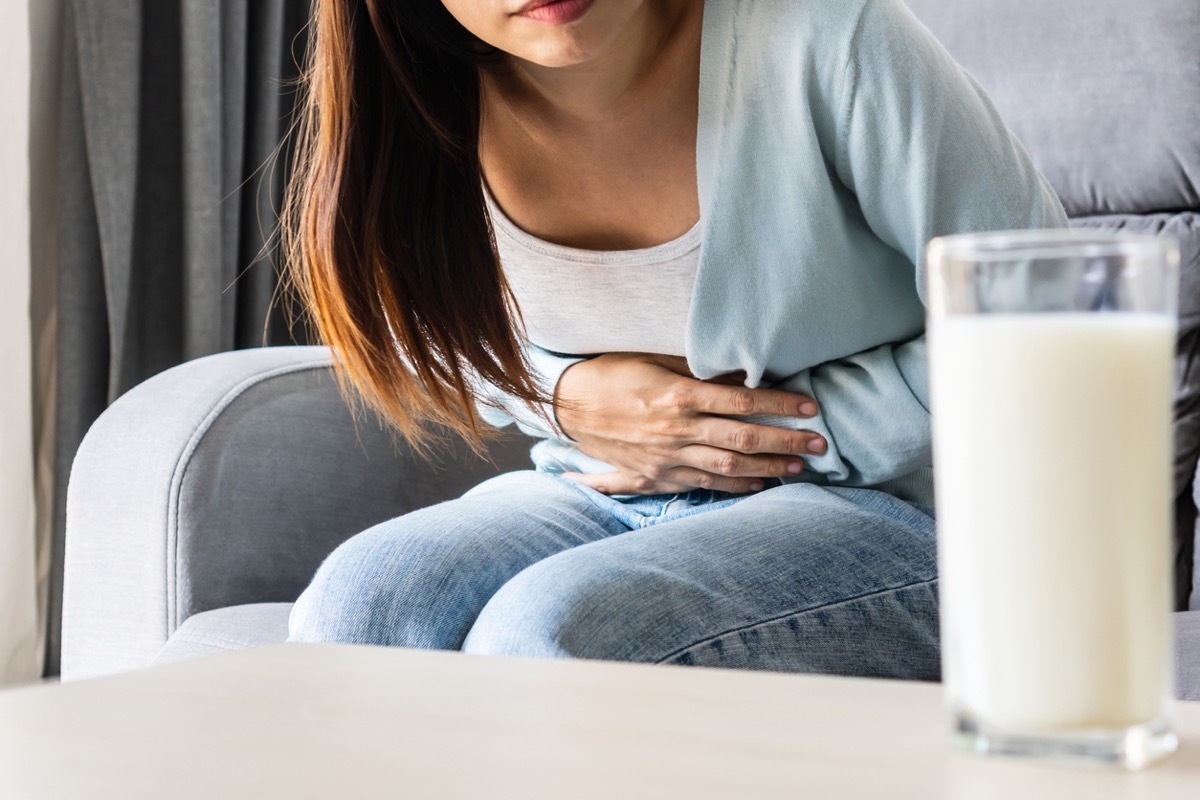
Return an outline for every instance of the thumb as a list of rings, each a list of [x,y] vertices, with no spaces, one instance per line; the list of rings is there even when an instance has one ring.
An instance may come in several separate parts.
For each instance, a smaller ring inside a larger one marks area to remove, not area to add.
[[[619,472],[587,474],[572,472],[563,472],[559,477],[588,487],[603,494],[609,495],[614,494],[633,494],[637,492],[623,485],[628,480]]]

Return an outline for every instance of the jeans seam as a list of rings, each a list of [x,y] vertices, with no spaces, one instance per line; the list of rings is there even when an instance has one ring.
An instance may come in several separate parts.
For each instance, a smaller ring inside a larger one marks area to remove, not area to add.
[[[719,633],[706,637],[679,648],[654,661],[655,664],[661,664],[678,657],[693,649],[728,636],[763,626],[773,624],[788,618],[846,604],[901,590],[934,583],[939,579],[935,576],[932,578],[924,579],[863,593],[853,597],[845,598],[804,609],[795,610],[766,619],[728,629]]]

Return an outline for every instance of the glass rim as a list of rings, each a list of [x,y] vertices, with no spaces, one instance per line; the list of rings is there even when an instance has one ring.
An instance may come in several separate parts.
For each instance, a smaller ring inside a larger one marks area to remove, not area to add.
[[[1178,249],[1171,239],[1153,234],[1116,231],[1060,229],[1034,230],[1017,230],[954,234],[931,239],[927,246],[927,260],[969,260],[975,262],[995,262],[1028,261],[1063,257],[1067,250],[1072,257],[1101,258],[1116,256],[1167,254]]]

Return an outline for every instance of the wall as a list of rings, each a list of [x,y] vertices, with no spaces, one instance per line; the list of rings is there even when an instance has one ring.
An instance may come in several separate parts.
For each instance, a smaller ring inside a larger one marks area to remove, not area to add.
[[[40,673],[37,621],[32,433],[32,386],[30,300],[31,255],[29,143],[30,139],[31,63],[31,31],[28,5],[9,0],[9,10],[0,29],[0,107],[6,111],[0,115],[0,343],[0,493],[0,684],[28,680]]]

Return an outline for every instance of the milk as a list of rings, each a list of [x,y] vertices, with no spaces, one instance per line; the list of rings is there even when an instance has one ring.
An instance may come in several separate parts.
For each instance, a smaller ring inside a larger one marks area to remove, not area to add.
[[[1052,731],[1057,728],[1124,727],[1155,719],[1171,689],[1170,553],[1172,366],[1176,330],[1169,316],[1126,313],[955,315],[930,322],[929,336],[945,679],[951,704],[983,721],[1013,730]]]

